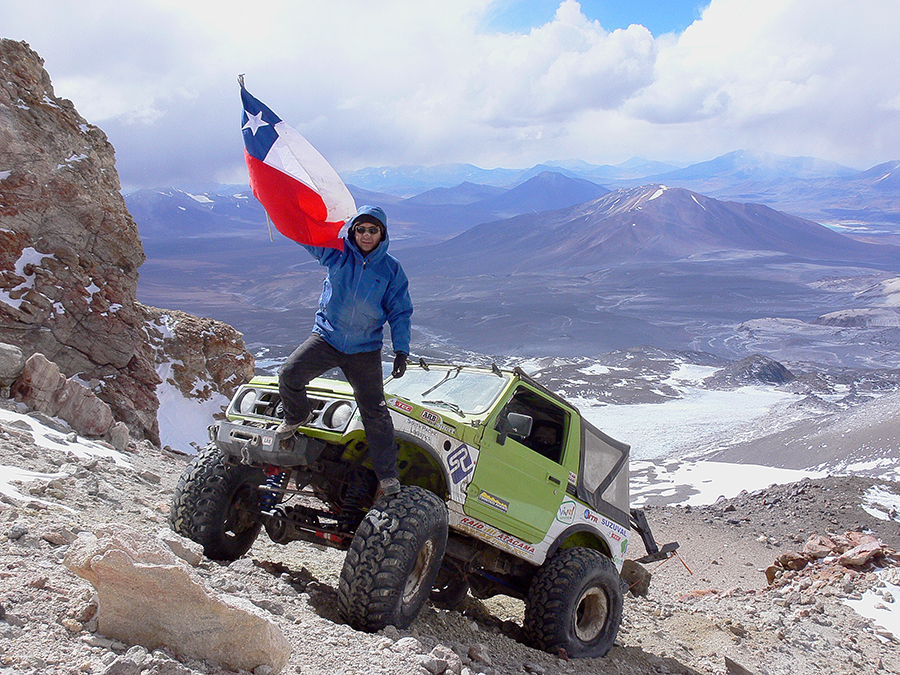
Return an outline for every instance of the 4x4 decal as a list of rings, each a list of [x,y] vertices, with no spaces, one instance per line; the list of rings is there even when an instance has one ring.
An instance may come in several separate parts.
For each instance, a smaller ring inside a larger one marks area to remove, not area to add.
[[[472,533],[482,539],[486,539],[494,541],[497,545],[504,549],[526,554],[528,556],[533,556],[536,550],[535,546],[523,541],[479,520],[464,515],[459,521],[458,525],[464,530]]]

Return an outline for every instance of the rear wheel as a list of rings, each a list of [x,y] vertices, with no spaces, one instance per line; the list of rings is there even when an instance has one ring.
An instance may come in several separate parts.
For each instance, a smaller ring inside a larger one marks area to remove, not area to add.
[[[596,550],[576,547],[559,551],[538,571],[533,580],[527,597],[524,625],[527,636],[537,647],[554,654],[563,648],[570,657],[603,657],[613,645],[621,623],[623,608],[623,593],[619,575],[611,560]]]
[[[226,463],[224,455],[214,446],[207,446],[195,457],[182,474],[177,483],[170,512],[169,523],[172,530],[202,545],[206,556],[214,560],[234,561],[250,549],[261,528],[259,487],[266,479],[263,470],[244,465]]]
[[[446,546],[448,523],[446,504],[432,492],[416,486],[402,486],[399,494],[375,504],[362,521],[348,550],[339,580],[338,601],[339,610],[345,621],[355,629],[373,632],[390,625],[404,629],[414,621],[429,594],[439,570]]]

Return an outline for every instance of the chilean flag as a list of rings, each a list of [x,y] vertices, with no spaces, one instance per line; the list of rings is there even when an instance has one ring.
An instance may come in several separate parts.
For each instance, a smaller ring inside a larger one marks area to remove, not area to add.
[[[305,245],[343,249],[343,243],[339,233],[344,223],[357,213],[355,203],[349,191],[335,171],[307,140],[248,92],[240,81],[243,107],[242,130],[252,192],[263,206],[276,227],[284,236]]]

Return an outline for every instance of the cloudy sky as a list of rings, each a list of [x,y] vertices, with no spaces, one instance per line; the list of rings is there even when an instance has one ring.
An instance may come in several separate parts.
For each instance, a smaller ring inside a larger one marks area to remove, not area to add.
[[[308,138],[339,171],[375,166],[468,162],[483,167],[525,168],[547,160],[581,159],[596,164],[617,164],[635,156],[682,163],[704,161],[738,148],[817,157],[862,169],[900,157],[900,59],[896,59],[900,6],[898,0],[377,0],[129,0],[35,0],[0,4],[0,36],[27,41],[43,58],[57,94],[72,100],[82,115],[105,131],[115,146],[124,189],[217,182],[245,183],[237,74],[245,73],[247,89]]]

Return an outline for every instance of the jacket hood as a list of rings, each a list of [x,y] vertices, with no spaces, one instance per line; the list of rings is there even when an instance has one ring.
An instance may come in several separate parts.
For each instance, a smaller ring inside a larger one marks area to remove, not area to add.
[[[357,214],[348,221],[348,227],[345,239],[349,244],[360,256],[367,257],[374,260],[386,254],[389,239],[387,228],[387,217],[382,207],[366,205],[359,208]],[[370,252],[368,256],[364,256],[356,244],[353,228],[356,223],[360,221],[366,222],[370,220],[375,220],[382,228],[382,239],[378,246]]]
[[[375,219],[382,227],[387,232],[387,217],[383,209],[377,206],[364,205],[359,208],[355,216],[352,217],[348,224],[349,227],[353,227],[359,220]]]

